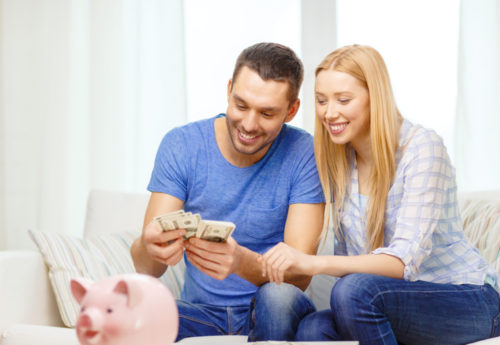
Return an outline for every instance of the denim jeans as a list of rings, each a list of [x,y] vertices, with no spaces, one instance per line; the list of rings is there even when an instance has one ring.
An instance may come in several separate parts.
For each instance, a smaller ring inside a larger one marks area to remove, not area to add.
[[[244,306],[220,306],[191,303],[180,300],[176,301],[179,313],[179,330],[176,342],[186,337],[216,335],[248,335],[248,341],[281,340],[290,341],[294,339],[300,321],[307,315],[315,311],[312,301],[298,288],[289,284],[282,284],[268,283],[261,286],[253,297],[250,305]]]
[[[300,323],[296,338],[298,341],[358,340],[360,345],[375,344],[435,345],[448,344],[463,344],[500,335],[499,296],[495,289],[489,285],[463,285],[441,284],[419,281],[413,282],[367,274],[352,274],[339,279],[331,291],[330,309],[310,314]]]

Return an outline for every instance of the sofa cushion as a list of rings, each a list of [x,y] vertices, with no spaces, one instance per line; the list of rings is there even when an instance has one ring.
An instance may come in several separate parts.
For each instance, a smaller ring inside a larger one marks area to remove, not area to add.
[[[463,224],[464,232],[474,246],[478,248],[484,258],[500,273],[500,200],[490,200],[469,196],[468,198],[466,193],[460,200],[461,213]]]
[[[88,197],[84,231],[84,236],[99,235],[106,233],[113,233],[125,231],[134,231],[139,235],[141,231],[149,198],[149,193],[130,193],[102,190],[91,190]]]
[[[38,247],[49,269],[49,277],[56,299],[63,323],[69,327],[74,327],[79,310],[79,306],[72,296],[70,289],[70,280],[75,277],[82,277],[96,281],[101,280],[108,276],[135,272],[130,253],[130,247],[137,235],[136,231],[89,236],[82,239],[55,233],[29,230],[29,234]],[[183,281],[184,262],[169,268],[162,279],[176,298],[180,297]]]
[[[56,344],[73,345],[79,345],[79,343],[75,330],[61,327],[42,326],[26,324],[16,324],[5,330],[3,330],[0,336],[0,344],[5,345],[26,345],[30,344],[43,345],[52,345]]]

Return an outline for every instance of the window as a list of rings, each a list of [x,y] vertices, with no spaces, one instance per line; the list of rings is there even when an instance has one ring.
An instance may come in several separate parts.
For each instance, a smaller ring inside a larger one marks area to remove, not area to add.
[[[290,47],[300,56],[300,0],[256,0],[252,1],[232,0],[185,0],[184,4],[185,22],[186,76],[187,120],[192,121],[213,116],[227,110],[227,82],[231,78],[235,62],[241,50],[251,45],[262,41],[282,43]]]
[[[459,26],[459,0],[434,1],[430,0],[411,1],[389,0],[337,0],[337,14],[338,46],[357,43],[372,46],[381,53],[388,67],[397,104],[403,116],[411,121],[433,129],[444,139],[449,155],[453,157],[453,143],[457,81],[457,61]]]

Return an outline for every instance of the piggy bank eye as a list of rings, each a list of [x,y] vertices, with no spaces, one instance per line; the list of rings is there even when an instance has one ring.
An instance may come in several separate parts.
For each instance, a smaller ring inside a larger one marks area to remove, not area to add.
[[[84,313],[83,312],[85,311],[85,307],[83,305],[80,310],[80,312]]]
[[[110,308],[108,308],[107,311],[107,313],[111,313],[114,311]]]

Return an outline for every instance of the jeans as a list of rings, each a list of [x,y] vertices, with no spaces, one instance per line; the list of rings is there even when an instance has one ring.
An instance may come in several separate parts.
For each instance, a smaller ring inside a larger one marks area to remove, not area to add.
[[[301,322],[295,340],[305,341],[358,340],[360,345],[375,344],[435,345],[448,344],[463,344],[500,335],[499,295],[491,285],[467,285],[440,284],[421,281],[413,282],[367,274],[352,274],[339,279],[331,291],[330,309],[310,314]]]
[[[282,340],[289,341],[294,339],[300,321],[307,315],[315,311],[315,307],[308,297],[298,288],[289,284],[282,284],[268,283],[261,286],[253,297],[250,306],[219,306],[193,303],[177,300],[177,305],[179,313],[179,330],[176,342],[186,337],[216,335],[248,335],[248,341]]]

